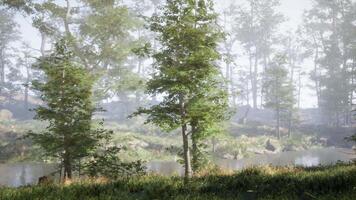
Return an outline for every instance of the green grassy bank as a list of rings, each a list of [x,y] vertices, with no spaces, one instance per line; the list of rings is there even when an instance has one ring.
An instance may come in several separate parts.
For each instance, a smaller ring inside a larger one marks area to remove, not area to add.
[[[77,183],[65,186],[58,185],[38,186],[32,186],[17,188],[0,188],[0,200],[24,200],[22,199],[37,200],[48,199],[55,200],[60,199],[67,200],[98,199],[107,200],[120,199],[124,200],[129,199],[224,199],[299,199],[307,200],[312,199],[338,200],[345,199],[356,199],[356,164],[350,164],[346,165],[340,164],[333,166],[310,168],[275,168],[269,167],[253,168],[230,174],[208,175],[193,178],[188,184],[184,184],[183,178],[177,177],[165,177],[155,176],[135,177],[128,179],[124,179],[104,184],[84,183]]]

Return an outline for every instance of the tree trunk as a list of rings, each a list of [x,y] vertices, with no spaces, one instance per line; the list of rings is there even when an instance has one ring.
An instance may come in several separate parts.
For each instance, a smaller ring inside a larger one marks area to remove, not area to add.
[[[197,129],[196,125],[192,125],[191,135],[192,145],[192,162],[193,172],[196,172],[198,169],[200,167],[198,162],[199,158],[198,140]]]
[[[314,36],[313,37],[314,43],[316,47],[315,48],[314,65],[314,74],[315,78],[314,76],[315,81],[314,79],[315,88],[317,99],[318,108],[320,108],[321,105],[320,104],[321,95],[320,92],[320,86],[318,78],[319,78],[318,75],[318,68],[319,52],[319,48],[318,48],[316,40]]]
[[[70,159],[70,155],[68,151],[66,151],[64,155],[63,163],[64,165],[64,170],[63,179],[64,181],[68,179],[71,179],[72,177],[72,164]]]
[[[301,89],[302,85],[301,80],[301,72],[299,72],[298,79],[298,109],[300,109],[301,97]]]
[[[40,51],[42,56],[45,56],[45,51],[46,41],[47,37],[45,33],[41,31],[40,33],[41,35],[41,44]]]
[[[187,131],[187,124],[185,121],[186,116],[185,99],[183,94],[181,94],[179,98],[180,110],[181,119],[182,123],[181,128],[183,144],[183,156],[184,160],[185,176],[185,182],[188,182],[192,175],[192,171],[190,155],[189,144],[189,139]]]
[[[5,68],[3,50],[0,50],[0,97],[2,94],[2,88],[4,87],[5,79]]]
[[[187,125],[185,124],[183,124],[181,128],[182,128],[183,146],[183,155],[184,159],[185,177],[185,182],[187,182],[192,175],[192,171],[190,155],[189,144],[189,138],[187,134]]]
[[[256,109],[257,109],[257,78],[258,70],[257,72],[258,66],[258,62],[257,49],[255,55],[254,67],[253,74],[251,78],[252,78],[252,88],[253,104],[253,108]]]
[[[24,106],[26,111],[30,110],[29,109],[28,100],[28,89],[29,91],[28,87],[29,89],[28,82],[25,87],[24,96]]]
[[[288,137],[291,138],[292,128],[292,119],[293,115],[292,117],[292,111],[289,111],[288,122]]]
[[[212,143],[212,153],[215,153],[216,151],[216,147],[217,141],[215,137],[212,137],[211,141]]]
[[[254,83],[253,79],[253,75],[254,77],[253,73],[253,69],[251,68],[253,68],[252,57],[253,59],[251,49],[249,49],[249,76],[251,77],[249,77],[251,85],[251,91],[253,91],[253,84],[254,86],[253,81]],[[248,97],[249,97],[250,96],[250,92],[249,90]],[[250,102],[249,98],[248,98],[248,102]]]
[[[29,76],[31,76],[30,73],[30,66],[27,61],[27,57],[26,60],[26,81],[24,95],[24,105],[27,112],[29,108],[28,104],[28,100],[29,86],[31,77]]]
[[[281,139],[280,130],[280,108],[278,104],[277,109],[276,116],[277,120],[276,129],[276,134],[278,138],[279,141]]]

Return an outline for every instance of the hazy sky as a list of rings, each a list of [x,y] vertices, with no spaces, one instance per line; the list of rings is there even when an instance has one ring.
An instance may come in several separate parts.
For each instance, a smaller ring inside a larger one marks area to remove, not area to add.
[[[282,12],[289,20],[284,28],[288,29],[292,28],[293,30],[301,22],[301,18],[303,11],[311,6],[311,0],[281,0],[280,12]],[[40,45],[40,41],[39,34],[31,25],[31,19],[26,19],[18,15],[16,19],[20,25],[20,30],[22,34],[23,40],[27,42],[32,46],[35,47],[39,47]],[[222,8],[227,6],[230,4],[227,2],[234,2],[234,0],[215,0],[217,8]],[[240,4],[246,2],[243,0],[236,0],[235,2],[236,4]]]
[[[312,0],[281,0],[281,5],[279,8],[280,12],[287,17],[288,21],[282,26],[283,31],[288,30],[295,30],[302,21],[302,15],[304,10],[310,8],[312,4]],[[38,31],[31,26],[31,19],[27,19],[23,17],[18,15],[16,19],[20,26],[20,31],[22,35],[23,41],[27,42],[32,47],[38,49],[40,48],[40,39]],[[302,103],[303,107],[316,107],[316,99],[312,96],[314,96],[313,91],[307,88],[303,88]],[[216,4],[217,10],[219,10],[230,5],[229,1],[239,5],[245,3],[245,0],[215,0]],[[309,81],[305,77],[304,82]],[[311,69],[311,66],[304,66]]]

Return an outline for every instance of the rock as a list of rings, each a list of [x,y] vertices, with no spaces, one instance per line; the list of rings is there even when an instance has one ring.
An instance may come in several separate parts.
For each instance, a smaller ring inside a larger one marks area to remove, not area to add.
[[[13,113],[10,111],[6,109],[2,109],[1,111],[0,109],[0,120],[3,121],[7,121],[12,120],[13,116]]]
[[[39,177],[38,181],[38,185],[46,185],[54,183],[53,182],[50,178],[46,176],[41,176],[43,177]]]
[[[282,150],[284,152],[292,151],[296,151],[295,147],[292,145],[289,144],[285,146]]]
[[[149,144],[143,141],[135,139],[136,140],[129,141],[128,144],[131,149],[144,148],[148,147],[149,145]]]
[[[266,143],[266,144],[265,148],[270,151],[274,152],[276,149],[276,147],[272,144],[271,143],[269,139]]]
[[[224,154],[223,157],[225,159],[233,160],[234,158],[234,156],[230,154]]]
[[[327,146],[328,144],[328,139],[323,137],[322,136],[319,140],[320,142],[323,146]]]

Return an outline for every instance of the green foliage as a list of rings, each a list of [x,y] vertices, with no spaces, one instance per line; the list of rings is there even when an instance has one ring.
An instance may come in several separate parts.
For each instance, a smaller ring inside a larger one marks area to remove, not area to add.
[[[122,162],[119,158],[118,154],[120,149],[115,147],[111,147],[101,152],[99,152],[92,155],[93,157],[89,162],[85,164],[85,174],[87,174],[91,177],[105,177],[110,179],[115,180],[119,178],[128,177],[139,175],[145,175],[145,167],[141,161],[130,162],[132,163]]]
[[[314,6],[305,13],[304,24],[307,33],[312,40],[312,44],[315,52],[315,69],[312,75],[312,79],[316,82],[317,92],[320,107],[324,115],[325,122],[331,125],[338,126],[343,123],[350,125],[350,112],[353,101],[355,77],[353,73],[355,68],[355,43],[356,31],[354,23],[356,15],[356,3],[352,1],[348,0],[332,1],[314,0]]]
[[[163,95],[163,101],[158,104],[147,109],[142,107],[136,114],[148,114],[147,122],[153,123],[168,131],[174,130],[181,126],[183,138],[183,152],[185,156],[185,164],[189,166],[188,137],[187,126],[190,124],[193,143],[200,138],[204,138],[207,134],[213,132],[206,131],[227,118],[226,113],[228,105],[227,95],[223,88],[223,84],[218,67],[213,62],[220,58],[217,48],[218,42],[222,39],[222,34],[216,24],[217,16],[214,12],[212,1],[195,0],[191,1],[187,0],[183,1],[173,0],[167,2],[159,15],[154,15],[151,19],[150,29],[158,34],[157,38],[162,46],[161,50],[153,53],[155,72],[152,79],[147,82],[147,93],[154,95],[160,94]]]
[[[217,87],[221,86],[221,81],[217,77],[219,73],[218,68],[211,62],[219,58],[219,54],[215,49],[220,38],[221,34],[215,24],[216,16],[212,11],[211,1],[205,4],[204,1],[199,1],[199,6],[195,9],[195,2],[175,1],[170,1],[163,10],[162,16],[154,16],[151,20],[151,30],[160,34],[158,38],[164,48],[159,52],[154,52],[155,64],[156,72],[151,80],[147,84],[147,92],[153,95],[160,94],[164,94],[164,99],[161,104],[151,107],[151,109],[141,109],[138,113],[142,113],[149,114],[148,122],[152,122],[167,130],[175,129],[181,124],[189,121],[189,119],[199,114],[198,109],[202,110],[201,106],[206,109],[212,109],[207,105],[201,105],[202,101],[206,101],[205,104],[219,103],[219,101],[223,101],[222,92],[216,91]],[[179,101],[180,96],[184,96],[187,107],[187,115],[184,120],[180,118]],[[174,16],[179,15],[180,17]]]
[[[13,56],[12,42],[15,42],[19,38],[18,29],[18,24],[13,19],[15,15],[11,12],[5,9],[0,7],[0,96],[6,100],[11,99],[12,95],[20,89],[16,83],[21,76],[19,69],[13,64],[11,59],[14,55]],[[1,99],[0,103],[3,103]]]
[[[264,77],[262,75],[261,82],[259,79],[259,72],[263,64],[263,71],[268,68],[268,59],[274,54],[276,45],[280,42],[277,30],[282,22],[284,21],[284,16],[278,12],[278,7],[282,1],[278,0],[249,0],[245,2],[249,5],[246,7],[239,8],[238,11],[233,12],[235,16],[232,26],[232,33],[241,44],[249,58],[249,78],[251,82],[252,102],[254,108],[257,108],[257,101],[259,86],[263,84]],[[268,94],[268,92],[263,91],[263,87],[260,95]]]
[[[100,0],[80,0],[75,2],[70,0],[61,2],[50,0],[37,1],[29,0],[2,0],[0,3],[8,7],[18,11],[22,11],[25,16],[32,20],[32,26],[40,32],[41,36],[41,52],[42,56],[48,54],[48,45],[62,37],[70,37],[71,39],[67,46],[72,50],[76,60],[82,65],[93,75],[98,77],[94,85],[95,96],[98,101],[109,98],[118,93],[129,92],[138,88],[143,89],[143,80],[141,76],[133,72],[135,67],[131,62],[131,49],[143,43],[140,39],[136,39],[134,32],[138,27],[142,27],[142,20],[123,2],[108,0],[104,2]]]
[[[277,56],[271,64],[270,68],[267,69],[265,73],[266,78],[265,79],[264,86],[266,93],[266,101],[265,105],[267,108],[271,108],[275,110],[279,109],[282,111],[286,111],[291,108],[294,104],[293,87],[290,83],[288,79],[288,72],[285,66],[286,62],[284,56]]]
[[[280,123],[281,119],[286,119],[291,121],[293,116],[292,113],[294,110],[295,98],[293,92],[294,91],[293,84],[288,79],[288,71],[285,66],[286,63],[285,56],[277,55],[270,64],[269,68],[265,72],[265,77],[263,85],[264,91],[266,92],[265,99],[265,107],[271,108],[275,111],[276,115],[277,124],[276,131],[279,138],[280,138]]]
[[[309,168],[272,168],[270,167],[246,169],[231,175],[211,175],[194,178],[187,184],[184,184],[183,179],[179,177],[170,177],[150,176],[126,178],[105,184],[81,183],[68,186],[53,185],[47,186],[42,186],[24,187],[16,189],[6,188],[0,188],[0,197],[4,200],[41,199],[66,199],[70,200],[79,199],[167,199],[199,199],[203,200],[208,199],[247,199],[248,191],[261,200],[268,199],[283,199],[294,200],[303,199],[348,200],[352,200],[356,194],[355,188],[356,180],[356,166],[352,164],[347,165],[341,164],[340,165],[323,167]]]
[[[77,66],[73,63],[73,53],[67,49],[67,41],[63,39],[56,44],[56,51],[49,56],[41,58],[37,64],[36,67],[44,72],[46,76],[45,82],[33,81],[33,87],[41,93],[41,100],[46,104],[35,109],[36,113],[35,119],[48,122],[49,124],[45,130],[41,132],[29,132],[28,136],[45,150],[47,156],[58,158],[62,161],[66,172],[71,179],[71,165],[77,159],[83,158],[96,149],[101,139],[109,139],[109,132],[101,128],[93,129],[92,124],[92,117],[94,112],[98,110],[94,106],[92,102],[92,88],[94,80],[83,67]]]

